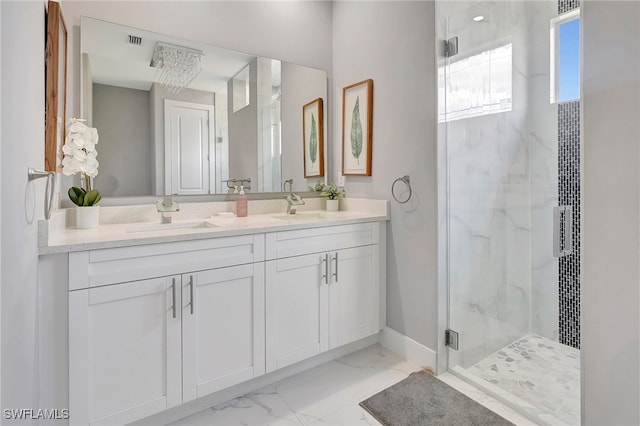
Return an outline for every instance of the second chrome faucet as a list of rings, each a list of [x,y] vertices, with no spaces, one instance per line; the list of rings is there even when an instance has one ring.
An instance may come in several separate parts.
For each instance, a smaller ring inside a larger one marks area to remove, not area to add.
[[[284,192],[287,192],[286,189],[288,183],[289,185],[290,194],[285,196],[288,204],[286,214],[296,214],[298,206],[306,204],[304,200],[297,194],[293,192],[293,179],[284,180],[283,187]]]
[[[166,223],[172,223],[172,218],[170,214],[172,212],[176,212],[180,210],[178,203],[173,200],[171,196],[164,196],[162,200],[156,200],[156,207],[157,211],[161,214],[161,223],[165,224]]]

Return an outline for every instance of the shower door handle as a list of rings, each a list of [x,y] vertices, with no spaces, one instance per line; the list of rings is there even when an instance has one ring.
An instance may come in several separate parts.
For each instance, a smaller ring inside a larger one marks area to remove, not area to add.
[[[572,206],[559,206],[554,207],[553,222],[553,256],[557,258],[567,256],[573,252],[572,235],[573,216],[572,211]]]
[[[564,255],[572,254],[573,250],[572,237],[573,217],[572,210],[572,206],[564,206],[565,210],[563,219],[564,225],[563,229],[564,233],[564,244],[563,251]]]
[[[560,230],[560,207],[554,207],[553,210],[553,257],[560,258],[560,247],[561,243]]]

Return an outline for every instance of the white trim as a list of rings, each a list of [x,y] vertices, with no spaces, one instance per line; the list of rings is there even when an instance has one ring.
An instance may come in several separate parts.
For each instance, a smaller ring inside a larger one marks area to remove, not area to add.
[[[403,358],[417,365],[417,366],[435,371],[437,360],[437,353],[431,349],[389,327],[385,327],[379,334],[379,343],[386,348]]]

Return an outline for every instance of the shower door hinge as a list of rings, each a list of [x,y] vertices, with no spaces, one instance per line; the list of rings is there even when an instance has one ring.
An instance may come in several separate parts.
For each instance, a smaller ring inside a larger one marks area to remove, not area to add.
[[[445,57],[450,57],[454,56],[458,54],[458,37],[456,36],[444,41],[443,42],[443,53]]]
[[[459,340],[459,333],[450,329],[446,329],[445,332],[445,345],[455,350],[458,350]]]

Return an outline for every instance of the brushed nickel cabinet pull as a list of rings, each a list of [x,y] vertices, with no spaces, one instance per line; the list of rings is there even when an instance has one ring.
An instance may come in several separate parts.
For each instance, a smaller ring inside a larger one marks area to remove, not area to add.
[[[172,295],[173,301],[172,314],[174,319],[175,319],[177,315],[176,296],[176,279],[174,278],[172,278]]]
[[[335,256],[334,256],[333,260],[335,264],[335,272],[331,275],[335,277],[335,282],[338,282],[338,252],[335,252]]]
[[[189,285],[190,287],[190,312],[193,316],[194,312],[194,288],[193,275],[190,275]]]
[[[328,284],[328,253],[323,256],[321,255],[320,265],[321,269],[321,283],[324,279],[324,284]],[[324,275],[322,272],[322,265],[324,262]]]

